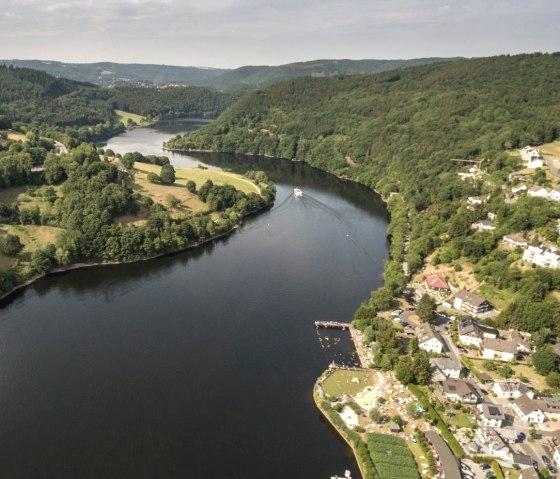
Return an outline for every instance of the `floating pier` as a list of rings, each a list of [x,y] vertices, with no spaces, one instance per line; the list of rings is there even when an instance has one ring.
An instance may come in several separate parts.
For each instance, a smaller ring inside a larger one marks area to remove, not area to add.
[[[317,329],[320,328],[343,329],[342,330],[350,329],[351,325],[350,323],[339,322],[333,321],[315,321],[315,325]]]

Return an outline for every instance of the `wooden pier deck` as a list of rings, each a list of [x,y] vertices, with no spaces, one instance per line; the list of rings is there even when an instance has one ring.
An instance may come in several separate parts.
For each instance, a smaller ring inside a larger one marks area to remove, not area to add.
[[[329,328],[347,330],[345,329],[350,329],[351,325],[350,323],[339,322],[333,321],[315,321],[314,325],[315,323],[316,328]]]

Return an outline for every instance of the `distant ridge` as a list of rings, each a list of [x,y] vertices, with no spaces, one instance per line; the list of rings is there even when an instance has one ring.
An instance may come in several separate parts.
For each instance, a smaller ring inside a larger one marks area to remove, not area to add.
[[[252,91],[282,81],[306,76],[319,77],[365,73],[376,73],[411,66],[456,60],[459,58],[443,58],[435,57],[404,60],[341,60],[325,59],[293,63],[277,66],[244,66],[233,70],[215,68],[193,67],[147,64],[125,64],[109,62],[89,63],[65,63],[57,61],[39,60],[0,60],[0,64],[10,64],[17,67],[30,68],[46,72],[56,77],[88,82],[100,85],[126,84],[152,84],[157,85],[173,83],[210,87],[220,90]]]

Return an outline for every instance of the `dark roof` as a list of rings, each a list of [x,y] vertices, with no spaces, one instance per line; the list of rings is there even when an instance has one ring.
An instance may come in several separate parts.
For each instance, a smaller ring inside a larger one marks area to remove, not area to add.
[[[446,442],[434,431],[427,431],[425,434],[428,440],[433,446],[435,448],[440,460],[443,470],[446,479],[461,479],[461,473],[459,467],[459,461],[451,451]]]
[[[449,378],[443,381],[443,389],[444,393],[455,394],[462,396],[469,394],[473,394],[478,395],[473,385],[467,381]]]
[[[512,462],[515,464],[528,465],[532,465],[532,458],[526,454],[522,454],[512,453]]]
[[[476,307],[480,306],[486,302],[487,300],[471,292],[466,291],[461,289],[457,291],[456,296],[464,302]]]
[[[505,416],[502,405],[491,404],[489,403],[483,403],[482,406],[482,412],[485,418],[490,419],[496,419],[505,420]]]

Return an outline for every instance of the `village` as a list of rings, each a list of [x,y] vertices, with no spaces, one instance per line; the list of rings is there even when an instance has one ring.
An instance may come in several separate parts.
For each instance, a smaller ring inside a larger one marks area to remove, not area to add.
[[[333,364],[317,384],[320,395],[334,402],[333,406],[348,428],[360,432],[379,432],[400,436],[412,452],[422,477],[463,478],[469,479],[506,477],[524,479],[560,477],[560,396],[535,369],[532,361],[535,348],[531,335],[512,329],[499,329],[490,325],[500,312],[490,300],[474,292],[479,285],[468,272],[452,275],[433,267],[428,267],[411,279],[397,308],[380,314],[396,328],[403,341],[417,340],[418,348],[429,354],[431,378],[428,387],[405,386],[397,380],[393,371],[371,368],[374,344],[365,344],[362,333],[348,325],[360,359],[361,367],[341,368]],[[525,268],[538,267],[556,269],[560,266],[560,251],[555,243],[542,241],[534,231],[521,231],[502,236],[500,248],[517,251],[520,265]],[[529,170],[543,168],[545,162],[538,150],[528,146],[519,151],[525,167],[522,172],[509,176],[516,184],[504,193],[510,202],[523,195],[540,197],[552,201],[560,201],[560,185],[550,189],[536,185],[528,189],[525,183]],[[417,313],[418,304],[428,296],[435,308],[432,322],[423,321]],[[471,228],[483,232],[496,230],[497,214],[489,211],[486,219],[472,224]],[[480,179],[483,173],[477,164],[458,174],[462,180]],[[467,198],[467,209],[481,207],[488,198],[476,196]],[[554,161],[548,158],[549,175],[557,175]],[[560,343],[550,346],[556,356],[560,358]]]

